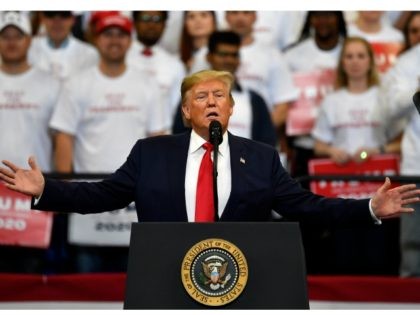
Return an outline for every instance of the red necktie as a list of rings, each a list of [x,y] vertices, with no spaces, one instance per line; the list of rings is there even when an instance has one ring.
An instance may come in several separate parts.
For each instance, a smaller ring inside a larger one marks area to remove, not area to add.
[[[203,143],[203,147],[206,151],[202,159],[199,171],[197,186],[196,199],[195,222],[213,222],[215,214],[214,213],[213,178],[213,163],[211,159],[211,151],[213,150],[213,146],[210,142]]]
[[[149,47],[145,47],[142,52],[143,55],[147,57],[153,56],[152,55],[153,53],[151,48]]]

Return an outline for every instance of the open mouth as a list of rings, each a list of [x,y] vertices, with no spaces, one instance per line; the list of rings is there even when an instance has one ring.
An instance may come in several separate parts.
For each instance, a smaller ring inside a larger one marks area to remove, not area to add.
[[[211,112],[207,114],[206,117],[209,118],[215,118],[219,117],[219,116],[217,112]]]

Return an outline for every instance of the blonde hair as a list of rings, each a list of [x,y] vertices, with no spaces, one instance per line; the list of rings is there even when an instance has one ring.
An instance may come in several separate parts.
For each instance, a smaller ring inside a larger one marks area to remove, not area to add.
[[[360,37],[347,37],[344,41],[342,49],[340,54],[339,61],[337,69],[336,83],[335,84],[337,89],[349,86],[348,85],[348,77],[344,70],[343,63],[344,55],[346,47],[351,43],[361,43],[366,48],[370,60],[369,65],[370,66],[367,75],[368,87],[373,87],[371,86],[379,85],[379,77],[377,69],[375,62],[374,55],[372,48],[369,42],[364,39]]]
[[[234,105],[234,100],[231,93],[234,83],[234,76],[230,72],[224,71],[207,70],[203,70],[192,74],[184,78],[181,87],[181,96],[182,106],[184,106],[187,100],[190,90],[197,84],[209,81],[216,80],[222,81],[227,87],[229,92],[229,97],[231,101],[232,105]]]

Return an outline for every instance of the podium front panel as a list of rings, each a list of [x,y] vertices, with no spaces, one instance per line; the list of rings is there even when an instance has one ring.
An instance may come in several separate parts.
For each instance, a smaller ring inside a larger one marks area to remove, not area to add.
[[[124,305],[124,309],[210,309],[217,308],[230,309],[309,309],[303,251],[298,223],[255,223],[239,222],[235,223],[219,222],[217,223],[133,223],[131,237],[127,278],[126,296]],[[248,277],[246,285],[242,293],[230,303],[222,306],[207,306],[199,303],[189,296],[183,285],[181,278],[181,269],[184,258],[193,245],[207,239],[223,239],[233,244],[240,249],[246,258],[248,269]]]

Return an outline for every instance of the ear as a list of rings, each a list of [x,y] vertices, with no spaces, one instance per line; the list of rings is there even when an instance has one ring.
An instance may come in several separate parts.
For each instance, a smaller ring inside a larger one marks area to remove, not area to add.
[[[253,11],[252,18],[252,22],[254,25],[257,19],[257,15],[256,11]]]
[[[75,24],[76,22],[76,18],[73,14],[71,17],[71,22],[72,28]]]
[[[190,113],[190,109],[188,105],[186,105],[182,104],[181,108],[182,112],[183,113],[185,118],[188,120],[190,120],[191,116]]]

